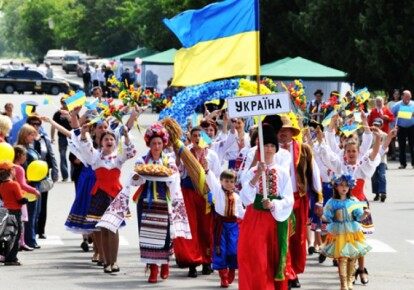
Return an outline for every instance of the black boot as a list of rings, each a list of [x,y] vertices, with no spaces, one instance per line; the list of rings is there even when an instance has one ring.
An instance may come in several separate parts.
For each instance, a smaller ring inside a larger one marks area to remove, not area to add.
[[[289,280],[289,287],[292,288],[301,288],[301,285],[297,277],[295,280]]]
[[[190,266],[189,268],[188,277],[195,278],[197,277],[197,271],[195,266]]]
[[[210,275],[213,271],[211,267],[211,264],[203,264],[202,267],[202,274],[205,275]]]

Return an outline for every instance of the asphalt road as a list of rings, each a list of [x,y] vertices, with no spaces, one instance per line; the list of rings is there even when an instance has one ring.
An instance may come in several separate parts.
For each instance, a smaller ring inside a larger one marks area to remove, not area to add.
[[[38,240],[42,248],[33,252],[19,252],[19,258],[24,265],[20,267],[12,267],[0,266],[0,289],[132,289],[139,288],[164,289],[218,289],[220,280],[216,272],[209,276],[199,275],[197,279],[187,278],[187,269],[178,269],[172,260],[171,265],[171,273],[169,279],[153,284],[147,284],[148,275],[145,271],[145,265],[139,262],[139,252],[135,204],[131,202],[130,206],[133,217],[127,222],[127,226],[120,231],[119,263],[121,270],[118,274],[104,274],[102,268],[90,262],[92,252],[86,253],[80,249],[81,237],[66,230],[64,224],[75,196],[73,183],[58,182],[49,194],[48,215],[46,230],[47,240]],[[410,168],[399,170],[397,162],[390,162],[387,173],[388,185],[388,197],[385,203],[373,202],[371,204],[376,233],[367,237],[374,250],[366,256],[366,266],[369,272],[370,283],[364,286],[358,281],[353,289],[414,289],[414,233],[412,225],[414,218],[414,190],[413,185],[414,169]],[[318,263],[317,254],[308,257],[306,272],[299,277],[302,284],[302,289],[339,289],[337,270],[328,258],[322,265]],[[7,102],[12,101],[18,111],[22,102],[28,100],[36,100],[40,105],[37,111],[42,115],[52,115],[57,108],[49,105],[41,105],[45,95],[0,95],[0,108]],[[138,149],[138,154],[145,154],[146,150],[142,135],[133,129],[132,140]],[[140,117],[139,124],[144,127],[157,120],[157,115],[148,112]],[[134,160],[129,160],[122,169],[122,181],[133,168]],[[59,96],[50,96],[55,104],[59,104]],[[237,279],[230,288],[237,289]],[[73,72],[69,77],[79,81]],[[54,66],[55,73],[59,73],[58,67]],[[46,130],[49,131],[49,126],[45,125]],[[366,192],[370,192],[369,184]],[[56,153],[59,151],[54,144]],[[370,201],[373,197],[368,194]]]

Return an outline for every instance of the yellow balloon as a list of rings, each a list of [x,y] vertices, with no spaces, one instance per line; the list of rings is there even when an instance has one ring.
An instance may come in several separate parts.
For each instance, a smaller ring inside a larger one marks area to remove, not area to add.
[[[13,162],[14,160],[14,151],[13,147],[9,144],[5,142],[1,142],[3,143],[0,143],[0,163],[1,161],[5,161],[7,160]]]
[[[37,200],[37,196],[35,194],[27,193],[29,192],[24,192],[23,196],[28,199],[29,202],[33,202],[33,201]]]
[[[39,181],[43,179],[47,176],[48,170],[48,166],[46,162],[41,160],[38,160],[31,162],[27,168],[26,175],[27,173],[27,179],[30,181]]]

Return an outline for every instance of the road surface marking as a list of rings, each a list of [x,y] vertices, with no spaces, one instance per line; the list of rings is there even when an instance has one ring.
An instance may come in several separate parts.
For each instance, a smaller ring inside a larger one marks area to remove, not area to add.
[[[130,245],[126,238],[125,238],[122,236],[120,236],[119,239],[119,245],[122,246],[128,246]]]
[[[382,242],[378,240],[374,239],[367,239],[367,242],[372,248],[371,252],[393,253],[398,251],[393,249],[393,248]]]
[[[49,245],[65,245],[59,236],[47,236],[47,239],[36,239],[38,244],[42,246]]]

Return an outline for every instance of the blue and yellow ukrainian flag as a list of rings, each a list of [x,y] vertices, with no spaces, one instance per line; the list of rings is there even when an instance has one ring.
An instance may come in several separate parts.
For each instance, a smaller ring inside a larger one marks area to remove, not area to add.
[[[361,125],[356,123],[354,123],[350,125],[343,126],[340,130],[346,137],[348,137],[361,127]]]
[[[75,107],[84,105],[86,101],[86,97],[84,92],[83,91],[79,91],[75,93],[75,94],[68,98],[64,100],[67,106],[70,111],[74,109]]]
[[[188,86],[195,85],[218,79],[236,76],[256,75],[259,67],[259,0],[228,0],[211,4],[199,10],[188,10],[170,19],[163,19],[164,23],[179,39],[183,46],[175,55],[174,64],[174,74],[172,85],[177,86]]]
[[[210,145],[212,141],[211,138],[207,135],[209,134],[205,133],[202,129],[200,136],[201,134],[200,138],[201,137],[199,145],[201,148],[205,148],[209,146],[209,143]]]
[[[404,106],[400,105],[399,110],[397,116],[397,118],[406,119],[411,119],[413,116],[413,112],[411,106]]]

